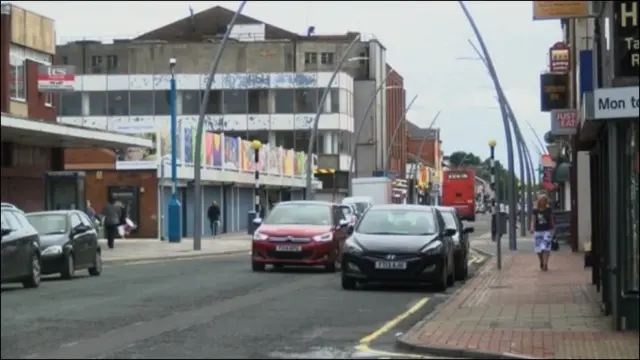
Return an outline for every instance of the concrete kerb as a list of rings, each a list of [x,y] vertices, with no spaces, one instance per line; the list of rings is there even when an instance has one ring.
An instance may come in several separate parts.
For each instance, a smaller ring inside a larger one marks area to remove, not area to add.
[[[440,304],[430,313],[424,318],[418,322],[405,334],[396,337],[396,348],[413,353],[435,356],[455,358],[469,358],[492,359],[538,359],[534,357],[530,357],[507,353],[494,353],[468,349],[446,348],[415,344],[405,339],[407,334],[412,333],[414,329],[421,328],[435,317],[441,309],[449,304],[464,288],[465,284],[455,291],[447,300]],[[487,257],[487,260],[495,255],[478,249],[472,246],[473,250]],[[484,268],[485,266],[489,266],[489,262],[485,261],[476,271],[477,272]]]
[[[185,259],[201,259],[219,256],[241,254],[249,252],[245,249],[246,250],[236,250],[213,253],[196,253],[178,254],[166,256],[159,256],[149,257],[135,258],[113,259],[103,259],[103,265],[118,265],[135,263],[144,262],[152,262],[165,260],[170,261],[170,260]]]

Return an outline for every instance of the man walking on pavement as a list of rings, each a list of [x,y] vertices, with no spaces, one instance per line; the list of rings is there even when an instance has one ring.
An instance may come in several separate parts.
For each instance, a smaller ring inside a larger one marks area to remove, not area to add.
[[[109,249],[114,249],[114,243],[120,221],[120,210],[115,204],[114,199],[110,197],[107,205],[103,208],[104,225],[105,233],[107,240]]]
[[[219,222],[220,218],[220,209],[216,201],[213,201],[209,208],[208,207],[207,215],[210,225],[211,234],[215,237],[217,235]]]

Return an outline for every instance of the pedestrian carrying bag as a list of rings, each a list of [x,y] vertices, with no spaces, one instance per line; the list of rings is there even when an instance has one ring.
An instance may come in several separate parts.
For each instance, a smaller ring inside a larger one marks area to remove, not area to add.
[[[554,251],[558,251],[559,249],[559,244],[555,235],[552,237],[551,244],[551,250]]]

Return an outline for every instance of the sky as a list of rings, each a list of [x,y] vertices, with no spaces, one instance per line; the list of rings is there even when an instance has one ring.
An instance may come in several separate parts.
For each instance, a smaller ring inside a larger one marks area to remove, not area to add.
[[[434,127],[440,127],[445,155],[460,150],[472,152],[484,158],[488,155],[488,140],[497,140],[496,158],[506,163],[506,144],[503,125],[491,78],[469,44],[469,40],[476,42],[473,32],[456,1],[382,1],[372,2],[348,1],[249,1],[243,13],[287,30],[304,34],[309,26],[315,26],[316,34],[341,34],[351,30],[375,37],[387,48],[387,62],[404,77],[408,100],[418,94],[417,100],[408,116],[409,120],[422,127],[428,127],[437,112],[442,111]],[[537,153],[535,144],[539,143],[525,121],[530,123],[540,137],[549,129],[549,114],[539,111],[539,74],[547,68],[549,48],[563,37],[559,21],[533,21],[531,1],[466,1],[467,5],[481,31],[508,99],[515,113],[532,155]],[[85,38],[106,40],[132,37],[188,16],[190,6],[196,12],[218,5],[236,10],[240,2],[179,1],[159,2],[135,1],[11,1],[16,5],[54,19],[59,43]]]

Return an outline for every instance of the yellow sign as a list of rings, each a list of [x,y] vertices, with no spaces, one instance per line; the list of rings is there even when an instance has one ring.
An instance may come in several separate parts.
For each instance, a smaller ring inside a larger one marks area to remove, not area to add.
[[[533,20],[556,20],[564,18],[578,18],[589,17],[591,16],[590,5],[590,1],[537,1],[533,0]]]

